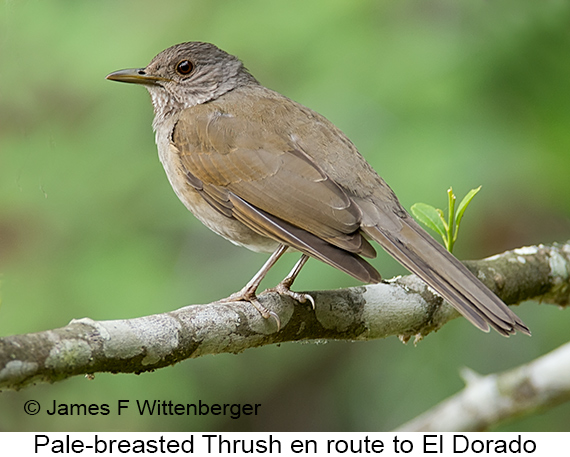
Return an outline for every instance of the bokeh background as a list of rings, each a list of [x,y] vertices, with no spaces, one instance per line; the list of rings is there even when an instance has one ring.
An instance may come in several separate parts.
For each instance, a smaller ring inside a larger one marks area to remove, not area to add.
[[[212,42],[238,56],[262,83],[316,110],[341,127],[397,193],[406,208],[419,201],[443,207],[450,184],[459,196],[483,184],[466,217],[455,253],[461,258],[479,258],[524,245],[568,240],[570,230],[570,3],[563,1],[501,0],[496,2],[383,0],[257,0],[71,1],[10,0],[0,6],[0,335],[27,333],[63,326],[73,318],[117,319],[168,311],[189,304],[211,302],[240,289],[266,258],[234,246],[205,229],[177,200],[159,163],[151,129],[152,109],[145,89],[106,81],[104,75],[120,68],[145,66],[155,54],[175,43],[196,40]],[[481,333],[460,318],[415,346],[392,339],[361,343],[288,344],[251,350],[238,355],[207,356],[141,376],[97,374],[92,382],[82,377],[0,394],[0,430],[151,431],[267,430],[388,431],[462,388],[459,370],[465,366],[484,374],[510,368],[550,351],[568,339],[570,314],[554,307],[525,303],[515,310],[533,330],[532,338]],[[46,409],[52,402],[114,404],[120,399],[158,399],[184,403],[262,403],[261,415],[237,420],[212,417],[140,417],[132,411],[123,415],[76,417],[26,416],[22,406],[27,399],[37,399]],[[355,279],[311,260],[296,283],[297,290],[325,289],[357,285]],[[497,430],[570,430],[570,404],[499,426]],[[386,278],[406,271],[383,254],[373,262]],[[296,259],[290,256],[273,270],[264,285],[271,286],[284,276]]]

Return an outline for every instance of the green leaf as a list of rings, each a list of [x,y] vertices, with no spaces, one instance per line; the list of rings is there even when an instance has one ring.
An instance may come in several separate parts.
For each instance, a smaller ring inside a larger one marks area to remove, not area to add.
[[[481,188],[480,186],[470,191],[462,200],[456,208],[456,198],[451,187],[447,190],[448,198],[448,213],[447,218],[442,210],[423,203],[417,203],[412,206],[411,210],[415,218],[434,231],[439,233],[447,250],[451,253],[458,236],[459,226],[467,207]]]
[[[427,204],[421,203],[417,203],[411,206],[411,210],[414,216],[421,222],[428,227],[441,235],[445,239],[447,231],[446,230],[444,220],[439,211],[432,206]]]
[[[446,221],[445,220],[444,212],[441,209],[437,208],[436,211],[438,214],[443,224],[443,226],[446,231],[448,230],[448,226]]]
[[[453,220],[455,213],[455,207],[456,197],[453,192],[452,187],[451,187],[447,190],[448,196],[448,231],[449,235],[453,229]]]
[[[455,216],[455,227],[456,233],[459,228],[460,223],[466,209],[474,197],[480,190],[481,186],[478,187],[478,188],[470,190],[460,203],[458,207],[457,212]]]
[[[447,249],[450,253],[452,252],[456,236],[454,236],[454,230],[456,230],[456,226],[453,225],[455,214],[455,209],[456,197],[453,192],[452,187],[450,187],[447,192],[448,194],[448,222],[446,226],[447,231],[444,240],[445,245]]]

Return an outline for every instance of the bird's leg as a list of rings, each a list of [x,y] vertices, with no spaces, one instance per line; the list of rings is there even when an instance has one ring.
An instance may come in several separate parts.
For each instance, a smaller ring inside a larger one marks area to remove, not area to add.
[[[288,296],[301,303],[310,302],[314,310],[315,308],[315,302],[313,298],[310,294],[300,293],[291,291],[290,288],[302,268],[310,257],[304,253],[302,256],[290,272],[275,288],[269,289],[266,292],[274,291],[282,295]]]
[[[269,310],[261,304],[257,298],[256,292],[260,284],[270,269],[284,253],[287,249],[287,246],[281,244],[273,253],[262,267],[244,287],[239,291],[220,301],[221,302],[246,301],[250,302],[260,313],[265,319],[272,317],[276,320],[279,331],[280,327],[280,320],[276,313]]]
[[[250,301],[250,299],[256,297],[256,292],[260,284],[270,269],[288,248],[284,245],[280,245],[273,253],[262,267],[244,287],[239,291],[231,295],[222,301]]]

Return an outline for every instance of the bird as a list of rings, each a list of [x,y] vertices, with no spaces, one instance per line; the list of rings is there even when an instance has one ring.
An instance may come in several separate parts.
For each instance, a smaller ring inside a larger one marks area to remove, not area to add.
[[[149,91],[154,111],[153,126],[159,157],[171,185],[181,202],[208,228],[235,244],[259,252],[271,253],[266,263],[244,287],[224,301],[248,301],[266,318],[273,317],[280,324],[278,316],[259,303],[257,289],[268,271],[286,251],[301,252],[301,257],[287,276],[273,290],[303,303],[315,304],[311,294],[292,292],[291,285],[308,259],[312,257],[340,270],[365,283],[381,282],[381,274],[364,258],[374,258],[377,252],[370,241],[376,242],[407,269],[419,277],[479,329],[488,332],[491,327],[504,337],[519,332],[531,335],[528,327],[489,289],[415,221],[403,207],[390,187],[374,170],[343,132],[322,115],[260,84],[238,58],[209,43],[195,41],[174,45],[156,55],[146,67],[115,71],[105,77],[109,80],[142,85]]]

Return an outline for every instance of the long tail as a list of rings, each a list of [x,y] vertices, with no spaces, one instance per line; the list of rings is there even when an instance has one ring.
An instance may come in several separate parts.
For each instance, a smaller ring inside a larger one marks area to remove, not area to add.
[[[515,314],[459,261],[420,227],[410,216],[406,216],[398,219],[403,228],[397,232],[383,230],[378,226],[362,226],[363,231],[382,246],[385,250],[402,264],[410,271],[418,276],[434,289],[472,323],[483,331],[489,331],[489,325],[503,335],[508,336],[518,330],[530,336],[530,331],[520,318]]]

